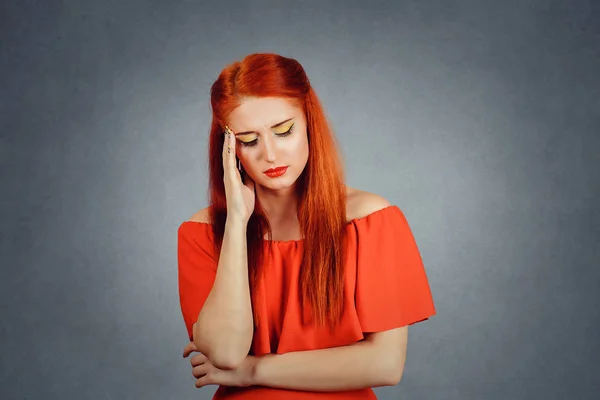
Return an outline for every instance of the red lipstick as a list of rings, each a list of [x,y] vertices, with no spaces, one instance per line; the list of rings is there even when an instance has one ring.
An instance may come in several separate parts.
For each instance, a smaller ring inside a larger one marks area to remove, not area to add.
[[[271,168],[264,172],[266,175],[272,178],[275,178],[284,175],[288,168],[288,166],[284,166],[284,167]]]

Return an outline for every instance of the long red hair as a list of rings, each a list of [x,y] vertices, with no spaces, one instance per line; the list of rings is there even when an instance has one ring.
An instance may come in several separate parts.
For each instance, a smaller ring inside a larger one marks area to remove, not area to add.
[[[292,101],[302,108],[306,120],[309,149],[307,165],[297,182],[298,216],[303,237],[303,254],[300,270],[300,291],[305,323],[311,318],[320,326],[328,325],[332,330],[342,316],[344,297],[344,260],[346,244],[346,195],[343,169],[337,145],[318,98],[311,86],[308,77],[298,61],[275,54],[250,54],[240,62],[235,62],[225,68],[211,87],[212,120],[209,139],[209,170],[210,213],[214,231],[216,252],[220,253],[227,214],[222,161],[223,131],[227,117],[241,102],[244,97],[281,97]],[[271,235],[271,230],[257,197],[255,209],[247,225],[248,268],[253,304],[258,304],[258,289],[264,271],[263,256],[265,234]],[[258,311],[254,308],[255,324],[259,323]]]

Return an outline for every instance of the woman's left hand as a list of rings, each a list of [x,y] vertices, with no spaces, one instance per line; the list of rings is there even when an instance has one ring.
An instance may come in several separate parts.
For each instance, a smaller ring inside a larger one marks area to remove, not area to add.
[[[183,358],[187,357],[194,351],[199,353],[191,357],[190,361],[192,368],[192,374],[196,379],[195,387],[200,388],[210,384],[237,387],[247,387],[252,385],[253,378],[256,362],[256,357],[252,356],[247,356],[243,363],[236,370],[222,370],[214,367],[208,358],[203,354],[199,352],[193,342],[189,342],[185,347],[183,353]]]

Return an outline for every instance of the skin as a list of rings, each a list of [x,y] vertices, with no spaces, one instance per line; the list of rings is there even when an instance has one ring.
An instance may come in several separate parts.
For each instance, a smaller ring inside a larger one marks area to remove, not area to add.
[[[255,191],[272,227],[274,240],[293,240],[301,237],[297,213],[297,199],[294,193],[296,182],[306,166],[309,153],[308,135],[303,111],[289,100],[280,98],[247,98],[229,115],[227,123],[236,135],[235,153],[240,160],[244,171],[255,182]],[[282,166],[288,166],[287,172],[281,177],[271,178],[264,174],[267,169]],[[283,135],[290,127],[292,131],[284,137]],[[273,126],[284,121],[288,121],[274,128]]]
[[[269,354],[257,357],[248,355],[240,365],[233,369],[219,369],[190,342],[184,347],[183,358],[197,351],[190,359],[191,369],[198,388],[211,384],[242,387],[256,385],[294,390],[319,391],[340,391],[382,386],[392,386],[398,384],[403,374],[406,357],[408,330],[406,326],[390,330],[373,333],[364,333],[364,340],[348,346],[317,350],[291,352],[284,354]],[[224,141],[224,160],[226,171],[233,171],[235,167],[235,154],[239,158],[271,224],[274,240],[295,240],[301,238],[297,214],[297,200],[294,193],[296,181],[306,166],[309,150],[306,123],[302,110],[288,100],[279,98],[247,98],[230,114],[227,124],[236,135],[234,144],[232,138]],[[348,220],[362,217],[391,205],[387,200],[375,194],[347,187],[347,207],[346,212]],[[287,173],[277,178],[270,178],[264,174],[267,169],[281,166],[289,166]],[[190,220],[207,222],[208,210],[204,209],[193,216]],[[285,132],[293,124],[292,133],[286,136],[277,135]],[[234,155],[225,148],[234,146]],[[253,141],[256,145],[250,146],[243,144]],[[281,125],[272,127],[282,121],[288,121]]]

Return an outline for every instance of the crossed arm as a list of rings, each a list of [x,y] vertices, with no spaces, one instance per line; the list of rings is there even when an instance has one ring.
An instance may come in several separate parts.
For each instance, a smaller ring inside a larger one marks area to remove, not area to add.
[[[382,386],[393,386],[399,383],[403,373],[406,356],[408,326],[375,333],[367,333],[364,340],[350,345],[324,349],[291,352],[283,354],[268,354],[261,356],[249,356],[235,369],[223,370],[216,368],[205,355],[200,354],[192,357],[193,375],[197,378],[196,386],[200,387],[211,384],[230,386],[262,386],[282,389],[325,392],[332,391],[347,391]],[[184,357],[197,350],[191,341],[184,350]]]
[[[380,332],[367,334],[365,340],[346,346],[316,350],[291,352],[284,354],[269,354],[257,358],[252,381],[255,385],[294,390],[317,391],[342,391],[381,386],[393,386],[400,382],[405,365],[408,330],[406,326],[401,328]]]

